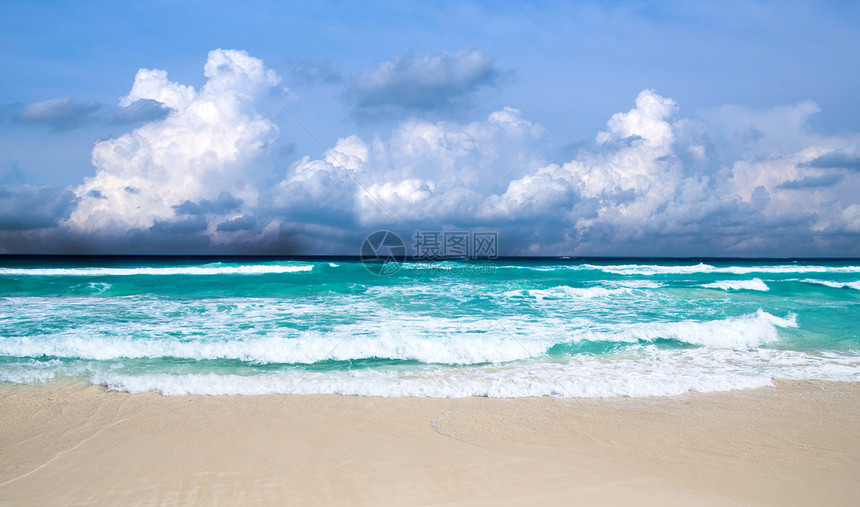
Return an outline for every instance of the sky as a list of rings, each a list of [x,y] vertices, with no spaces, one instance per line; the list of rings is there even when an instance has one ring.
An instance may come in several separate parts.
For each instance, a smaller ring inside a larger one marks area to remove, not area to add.
[[[497,232],[500,255],[605,256],[860,257],[860,29],[860,5],[855,2],[802,1],[362,2],[108,2],[4,1],[0,12],[0,253],[357,255],[363,238],[377,230],[393,230],[410,245],[415,231]]]

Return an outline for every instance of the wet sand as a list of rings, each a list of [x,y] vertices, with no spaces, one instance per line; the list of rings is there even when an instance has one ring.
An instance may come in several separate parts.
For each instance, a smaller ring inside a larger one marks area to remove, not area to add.
[[[39,386],[0,385],[0,504],[296,504],[495,504],[730,505],[860,505],[860,383],[777,382],[773,388],[655,398],[569,399],[539,398],[503,399],[475,398],[451,399],[273,395],[257,396],[169,396],[108,392],[97,386],[53,383]]]

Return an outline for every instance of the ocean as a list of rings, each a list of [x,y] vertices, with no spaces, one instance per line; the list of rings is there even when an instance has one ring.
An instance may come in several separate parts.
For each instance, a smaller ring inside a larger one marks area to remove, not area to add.
[[[792,261],[621,259],[509,259],[404,263],[385,276],[354,258],[238,258],[10,257],[0,259],[0,382],[28,384],[82,380],[118,391],[200,395],[290,393],[438,397],[490,396],[495,397],[552,396],[556,397],[669,396],[685,393],[755,388],[772,384],[774,379],[860,381],[860,260],[798,260]]]

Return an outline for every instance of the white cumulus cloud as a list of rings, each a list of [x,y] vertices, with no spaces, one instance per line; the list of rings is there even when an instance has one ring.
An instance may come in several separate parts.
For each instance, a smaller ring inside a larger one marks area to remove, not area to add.
[[[364,225],[409,221],[440,223],[446,220],[472,220],[482,200],[491,194],[496,187],[503,188],[508,174],[542,132],[541,127],[524,119],[519,110],[507,108],[490,114],[485,120],[466,124],[410,120],[398,126],[387,140],[376,139],[366,142],[354,135],[341,139],[320,159],[303,158],[277,188],[274,197],[280,209],[305,209],[321,206],[339,210],[340,216],[351,214],[353,221]]]
[[[261,61],[242,51],[217,49],[210,52],[204,70],[207,82],[199,89],[169,81],[165,71],[142,69],[138,72],[130,93],[120,101],[123,106],[143,99],[158,101],[172,109],[164,119],[148,123],[128,134],[97,143],[91,156],[97,173],[74,190],[81,201],[68,220],[68,226],[84,231],[122,231],[134,228],[145,229],[177,218],[177,208],[184,203],[205,200],[215,201],[223,192],[253,207],[258,197],[257,176],[250,170],[278,133],[278,127],[255,110],[255,103],[281,79]]]
[[[272,184],[265,179],[278,148],[276,123],[260,114],[260,102],[279,84],[280,77],[243,51],[212,50],[203,71],[208,81],[198,89],[170,81],[165,71],[141,69],[120,105],[161,104],[168,112],[127,134],[98,143],[93,150],[94,174],[36,224],[38,232],[58,220],[69,237],[93,237],[143,245],[158,236],[199,251],[226,245],[243,252],[278,251],[287,243],[294,253],[355,253],[365,233],[384,227],[410,237],[415,230],[451,228],[498,231],[501,254],[586,255],[820,255],[825,254],[860,255],[860,171],[856,171],[860,134],[818,135],[808,121],[819,109],[811,101],[759,110],[727,105],[695,118],[683,117],[681,105],[649,88],[639,93],[630,109],[613,115],[573,159],[553,164],[530,152],[546,130],[509,106],[472,122],[406,120],[386,135],[369,139],[347,134],[317,157],[306,155],[284,168]],[[470,52],[394,63],[365,78],[380,90],[394,83],[424,83],[412,75],[429,68],[455,89],[472,90],[472,77],[491,67],[484,55]]]
[[[472,123],[406,121],[386,140],[364,141],[354,136],[342,139],[320,159],[303,159],[274,192],[283,201],[297,195],[301,210],[312,209],[314,202],[338,212],[321,218],[326,224],[349,223],[369,227],[400,226],[405,233],[417,225],[497,228],[510,242],[509,253],[687,255],[736,254],[803,255],[852,242],[860,177],[849,169],[819,168],[809,163],[826,153],[856,145],[857,136],[820,136],[812,133],[806,119],[818,109],[808,102],[761,111],[725,107],[712,117],[699,120],[680,117],[678,104],[652,90],[642,90],[631,110],[613,115],[591,145],[566,164],[540,164],[534,161],[512,178],[506,173],[541,133],[541,127],[524,119],[519,111],[508,108]],[[840,190],[845,185],[856,190],[853,194]]]

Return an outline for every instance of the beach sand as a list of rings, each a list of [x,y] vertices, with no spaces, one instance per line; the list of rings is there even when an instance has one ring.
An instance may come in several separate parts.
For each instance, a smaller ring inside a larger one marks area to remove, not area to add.
[[[0,385],[0,504],[344,504],[463,504],[762,505],[860,505],[860,383],[778,382],[774,388],[656,398],[570,399],[536,398],[508,399],[471,398],[450,399],[272,395],[260,396],[169,396],[107,392],[102,387],[80,384]]]

